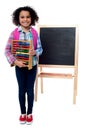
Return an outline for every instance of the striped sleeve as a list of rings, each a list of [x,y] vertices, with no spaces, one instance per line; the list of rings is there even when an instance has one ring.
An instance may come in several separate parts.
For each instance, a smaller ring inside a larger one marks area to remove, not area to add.
[[[38,37],[37,41],[37,45],[36,54],[37,56],[41,55],[43,51],[40,39],[40,37]]]
[[[5,55],[9,63],[12,65],[16,59],[11,52],[11,48],[13,37],[13,32],[12,32],[9,37],[5,48]]]

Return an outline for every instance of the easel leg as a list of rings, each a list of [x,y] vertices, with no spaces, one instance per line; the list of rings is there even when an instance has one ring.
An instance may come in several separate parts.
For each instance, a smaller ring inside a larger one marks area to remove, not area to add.
[[[43,93],[43,78],[41,76],[41,93]]]
[[[74,89],[73,100],[73,104],[76,104],[76,91]]]
[[[77,92],[77,77],[74,77],[74,87],[73,100],[73,104],[76,104],[76,100]]]
[[[40,81],[41,89],[41,93],[43,93],[43,78],[41,76]],[[40,67],[40,74],[42,71],[42,67]]]
[[[75,80],[76,90],[76,97],[77,95],[77,84],[78,80],[77,82],[77,76]]]

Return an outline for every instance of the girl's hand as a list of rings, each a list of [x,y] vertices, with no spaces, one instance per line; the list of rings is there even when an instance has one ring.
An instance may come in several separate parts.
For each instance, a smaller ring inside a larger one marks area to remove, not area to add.
[[[14,64],[19,67],[21,68],[22,67],[27,67],[27,65],[25,65],[25,62],[17,60],[15,60]]]
[[[30,49],[29,52],[30,57],[31,56],[36,55],[36,51],[34,49]]]

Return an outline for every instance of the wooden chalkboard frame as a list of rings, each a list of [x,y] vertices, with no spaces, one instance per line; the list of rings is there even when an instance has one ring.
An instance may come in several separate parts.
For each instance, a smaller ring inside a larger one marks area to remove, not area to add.
[[[39,36],[40,34],[40,28],[73,28],[74,26],[75,30],[75,47],[74,54],[75,52],[74,57],[74,64],[72,65],[54,65],[42,64],[38,64],[38,68],[36,80],[35,95],[35,101],[37,101],[38,87],[38,78],[42,79],[41,80],[41,93],[43,93],[43,80],[44,76],[46,78],[66,78],[70,79],[70,78],[74,79],[74,83],[73,96],[73,104],[76,104],[77,88],[78,71],[78,45],[79,39],[78,41],[79,35],[78,37],[79,29],[78,25],[56,25],[58,26],[50,25],[39,25],[38,28]],[[51,68],[63,68],[68,69],[66,68],[71,68],[73,69],[73,73],[69,72],[71,73],[51,73],[45,72],[44,73],[43,68],[48,68],[46,67]]]

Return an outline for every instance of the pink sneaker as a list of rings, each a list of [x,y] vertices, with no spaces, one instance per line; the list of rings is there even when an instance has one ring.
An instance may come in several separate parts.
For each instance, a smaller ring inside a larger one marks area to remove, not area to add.
[[[33,121],[33,117],[32,114],[28,114],[30,115],[27,115],[26,122],[26,124],[30,125]]]
[[[19,118],[20,123],[22,124],[26,123],[26,115],[21,115]]]

